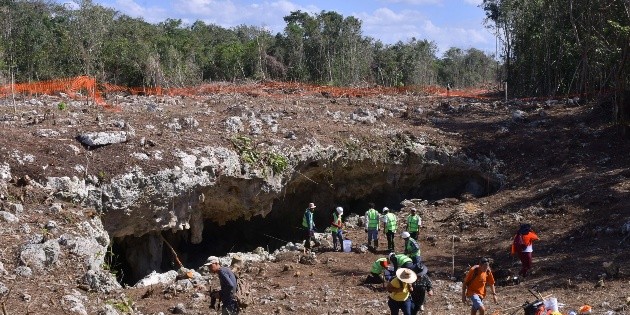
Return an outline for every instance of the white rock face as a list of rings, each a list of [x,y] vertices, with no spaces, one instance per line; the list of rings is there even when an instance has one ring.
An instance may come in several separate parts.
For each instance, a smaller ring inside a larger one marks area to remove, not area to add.
[[[126,131],[111,131],[109,132],[100,132],[86,133],[79,136],[79,141],[83,144],[91,147],[126,142],[128,138],[128,135]]]
[[[154,271],[134,285],[135,288],[141,288],[146,287],[157,284],[169,284],[175,281],[177,276],[177,271],[171,270],[170,271],[160,274]]]

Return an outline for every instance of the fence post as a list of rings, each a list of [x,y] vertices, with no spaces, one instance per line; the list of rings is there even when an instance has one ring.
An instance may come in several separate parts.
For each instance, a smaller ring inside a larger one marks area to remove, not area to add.
[[[504,83],[505,96],[505,100],[507,103],[508,97],[508,85],[506,80]]]

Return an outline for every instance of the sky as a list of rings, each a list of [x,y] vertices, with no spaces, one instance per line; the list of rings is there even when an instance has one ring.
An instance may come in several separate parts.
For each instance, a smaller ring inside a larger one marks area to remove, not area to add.
[[[312,15],[327,11],[334,11],[345,17],[353,16],[362,21],[363,35],[377,39],[386,44],[394,44],[399,41],[406,42],[412,38],[435,42],[438,48],[438,57],[450,47],[465,49],[474,48],[493,54],[495,50],[495,38],[492,32],[483,25],[485,14],[483,10],[478,7],[482,0],[315,0],[262,0],[258,1],[228,0],[93,0],[93,2],[116,10],[123,14],[134,17],[140,17],[151,23],[161,22],[168,18],[181,20],[188,25],[198,20],[228,28],[243,24],[251,26],[265,27],[274,34],[282,32],[286,24],[282,18],[294,11],[301,10]]]

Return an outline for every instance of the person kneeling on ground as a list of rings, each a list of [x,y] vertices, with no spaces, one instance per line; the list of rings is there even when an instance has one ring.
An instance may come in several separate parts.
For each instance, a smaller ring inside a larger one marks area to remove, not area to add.
[[[373,264],[371,268],[370,275],[369,274],[364,283],[369,284],[383,284],[384,289],[386,280],[388,282],[392,280],[392,274],[389,269],[389,263],[388,258],[378,258]]]

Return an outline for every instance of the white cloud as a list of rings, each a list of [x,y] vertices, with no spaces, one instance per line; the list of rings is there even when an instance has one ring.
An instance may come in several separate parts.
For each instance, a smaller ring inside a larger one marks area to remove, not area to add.
[[[263,26],[271,30],[273,33],[283,31],[285,24],[283,18],[291,13],[289,12],[300,10],[308,13],[321,11],[314,6],[302,6],[287,0],[271,1],[265,1],[256,3],[242,4],[243,3],[227,0],[175,0],[172,4],[176,13],[180,16],[185,17],[185,21],[189,23],[199,20],[228,28],[237,26],[243,24],[251,26]]]
[[[437,25],[430,19],[420,12],[413,10],[407,10],[395,12],[388,8],[380,8],[370,13],[357,13],[352,14],[363,21],[363,34],[382,41],[387,44],[393,44],[399,41],[406,42],[414,37],[419,40],[427,40],[436,44],[438,48],[438,55],[452,47],[458,47],[464,49],[475,47],[484,50],[478,47],[487,47],[494,42],[491,35],[480,25],[476,28],[454,27]]]
[[[146,21],[151,23],[155,23],[163,21],[169,17],[166,9],[162,7],[144,7],[140,5],[133,0],[116,0],[116,9],[127,15],[134,17],[141,17]]]
[[[482,4],[483,2],[483,0],[465,0],[463,1],[469,4],[474,6],[478,6]]]

